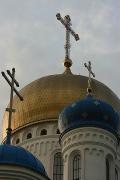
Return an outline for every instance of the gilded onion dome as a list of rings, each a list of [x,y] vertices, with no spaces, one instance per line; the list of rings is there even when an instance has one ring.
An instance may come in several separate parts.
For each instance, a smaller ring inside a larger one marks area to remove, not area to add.
[[[12,121],[12,126],[13,132],[19,129],[32,124],[41,122],[50,121],[57,121],[58,118],[60,113],[66,105],[68,105],[73,102],[77,100],[82,99],[86,96],[86,91],[88,79],[87,77],[80,75],[76,75],[72,74],[70,70],[68,68],[63,74],[51,75],[43,77],[32,82],[23,88],[20,92],[24,99],[24,101],[19,101],[18,97],[15,96],[13,102],[13,106],[16,110],[17,111],[13,114]],[[119,113],[120,111],[120,101],[118,97],[106,86],[100,82],[96,80],[92,80],[92,84],[93,92],[95,98],[103,100],[111,104]],[[3,138],[5,137],[5,133],[7,126],[8,116],[8,112],[5,112],[3,120]]]

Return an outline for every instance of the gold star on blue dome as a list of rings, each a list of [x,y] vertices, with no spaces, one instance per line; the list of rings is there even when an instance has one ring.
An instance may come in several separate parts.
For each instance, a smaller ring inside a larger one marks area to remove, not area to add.
[[[76,106],[76,103],[73,103],[71,106],[72,108]]]
[[[96,100],[95,102],[94,100],[94,104],[97,106],[101,103]]]

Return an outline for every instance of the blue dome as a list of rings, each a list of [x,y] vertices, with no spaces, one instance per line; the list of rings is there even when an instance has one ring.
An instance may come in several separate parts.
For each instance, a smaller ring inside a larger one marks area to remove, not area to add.
[[[95,99],[90,96],[87,96],[86,98],[80,101],[78,101],[66,107],[61,113],[59,117],[58,125],[59,125],[60,132],[63,134],[73,129],[83,127],[96,127],[100,128],[105,129],[111,132],[115,135],[118,136],[118,132],[120,128],[120,119],[118,114],[112,107],[112,106],[103,101]]]
[[[21,147],[17,147],[12,145],[2,144],[4,145],[0,145],[0,165],[2,164],[15,165],[27,168],[37,172],[45,176],[47,176],[46,172],[45,171],[44,167],[41,162],[34,157],[31,153],[27,151],[23,148]]]

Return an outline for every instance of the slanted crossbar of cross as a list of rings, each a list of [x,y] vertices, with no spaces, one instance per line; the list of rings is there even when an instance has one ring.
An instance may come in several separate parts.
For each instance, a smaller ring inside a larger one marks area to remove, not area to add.
[[[56,14],[57,20],[58,20],[63,24],[66,29],[66,36],[65,47],[64,45],[65,49],[65,59],[70,59],[70,34],[74,37],[77,42],[79,39],[80,39],[78,34],[75,33],[71,27],[72,23],[71,25],[71,20],[69,15],[66,15],[64,18],[64,19],[61,17],[60,13],[58,13]]]
[[[88,90],[87,88],[88,93],[91,93],[92,92],[91,83],[91,74],[94,78],[95,76],[96,75],[92,72],[92,68],[90,60],[88,63],[88,66],[87,63],[84,63],[84,65],[87,69],[89,73],[88,82]]]
[[[8,69],[7,72],[7,73],[11,79],[11,82],[9,79],[5,73],[6,72],[1,72],[2,75],[10,86],[11,87],[10,98],[9,108],[6,108],[6,111],[10,112],[9,113],[8,125],[7,132],[6,144],[10,144],[11,138],[11,131],[12,131],[11,127],[12,113],[15,112],[15,109],[13,109],[13,93],[15,92],[17,96],[18,96],[21,101],[23,101],[23,98],[16,89],[14,85],[17,85],[15,86],[19,87],[19,84],[15,78],[15,68],[13,68],[12,70],[12,74]]]

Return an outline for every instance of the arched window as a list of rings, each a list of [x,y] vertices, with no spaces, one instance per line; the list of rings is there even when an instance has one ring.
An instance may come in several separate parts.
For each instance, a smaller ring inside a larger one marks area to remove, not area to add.
[[[42,129],[40,135],[47,135],[47,130],[46,129]]]
[[[106,157],[106,163],[105,161],[106,165],[106,180],[111,180],[115,179],[115,175],[114,171],[115,169],[114,165],[113,156],[110,154],[109,153]]]
[[[58,128],[56,132],[58,134],[60,134],[60,132]]]
[[[118,180],[118,171],[116,167],[115,170],[115,180]]]
[[[106,180],[110,180],[110,168],[109,159],[106,159]]]
[[[28,139],[32,138],[32,134],[30,133],[27,134],[27,139]]]
[[[63,161],[62,156],[60,152],[59,152],[55,154],[54,157],[53,171],[53,180],[63,180]]]
[[[20,143],[20,139],[19,138],[16,140],[16,144],[19,144]]]
[[[80,180],[81,172],[80,174],[81,168],[81,159],[79,154],[76,154],[73,159],[73,178],[71,179],[76,180]]]

